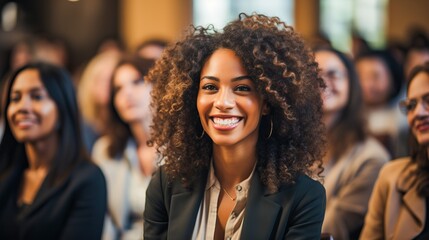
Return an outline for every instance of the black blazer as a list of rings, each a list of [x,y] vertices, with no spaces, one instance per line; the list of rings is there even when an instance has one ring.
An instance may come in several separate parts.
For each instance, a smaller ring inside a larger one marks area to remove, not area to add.
[[[0,182],[0,239],[5,240],[36,240],[40,239],[47,240],[69,239],[78,240],[89,240],[100,239],[106,210],[106,185],[104,176],[99,168],[93,164],[85,162],[74,168],[69,177],[54,187],[49,187],[47,183],[43,182],[32,204],[20,210],[17,204],[18,195],[24,169],[13,169]]]
[[[270,194],[267,189],[260,181],[256,171],[252,177],[241,235],[241,239],[320,239],[321,231],[325,210],[326,197],[324,187],[319,183],[302,174],[297,178],[296,183],[281,187],[278,192]],[[154,175],[147,190],[144,217],[144,240],[160,239],[189,240],[192,236],[198,211],[202,200],[207,179],[207,172],[190,188],[185,188],[178,180],[168,185],[166,174],[161,166]]]

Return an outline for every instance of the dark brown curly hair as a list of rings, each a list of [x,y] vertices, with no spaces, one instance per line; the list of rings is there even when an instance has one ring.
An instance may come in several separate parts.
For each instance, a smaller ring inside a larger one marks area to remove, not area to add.
[[[278,18],[257,14],[248,15],[241,13],[238,20],[229,23],[220,33],[211,27],[192,27],[189,33],[180,41],[166,49],[163,56],[149,73],[148,78],[156,83],[152,95],[153,99],[152,106],[155,112],[152,139],[152,143],[159,146],[159,150],[164,157],[164,169],[170,177],[180,179],[186,184],[190,184],[201,173],[209,169],[212,152],[212,141],[206,134],[201,138],[202,129],[196,105],[201,70],[207,58],[216,50],[220,48],[231,49],[240,57],[247,72],[268,104],[271,112],[261,120],[257,148],[258,155],[257,170],[262,181],[270,190],[275,191],[283,184],[293,183],[298,174],[306,174],[313,177],[321,172],[321,161],[325,145],[324,128],[321,121],[322,113],[322,102],[320,94],[325,85],[322,79],[318,77],[318,69],[314,57],[301,38],[293,29]],[[273,124],[272,135],[268,138],[271,126],[270,120]]]

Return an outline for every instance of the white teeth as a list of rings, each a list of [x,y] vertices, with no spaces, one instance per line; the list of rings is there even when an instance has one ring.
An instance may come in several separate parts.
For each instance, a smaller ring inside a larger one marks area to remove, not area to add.
[[[213,118],[214,123],[218,125],[225,126],[231,126],[239,122],[239,119],[235,117],[231,118]]]

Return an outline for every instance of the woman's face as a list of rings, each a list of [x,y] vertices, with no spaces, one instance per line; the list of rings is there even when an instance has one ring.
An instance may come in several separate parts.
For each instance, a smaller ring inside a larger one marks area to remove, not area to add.
[[[18,74],[13,84],[9,97],[10,103],[7,108],[7,119],[12,132],[18,142],[34,142],[42,140],[55,135],[57,131],[57,123],[59,119],[57,106],[51,98],[41,80],[38,70],[34,69],[27,69]]]
[[[214,144],[222,146],[232,146],[244,142],[256,144],[258,137],[258,129],[261,116],[268,113],[268,108],[261,95],[247,73],[240,58],[231,50],[222,48],[217,50],[208,58],[201,71],[199,89],[197,99],[197,107],[200,119],[205,132],[213,140]]]
[[[123,64],[116,71],[113,79],[114,101],[114,105],[119,115],[123,121],[129,124],[136,122],[140,122],[151,119],[150,106],[150,93],[152,89],[152,84],[144,80],[143,77],[137,69],[130,64]]]
[[[349,81],[347,72],[346,68],[338,56],[331,52],[322,50],[315,53],[315,57],[321,69],[321,76],[325,82],[326,86],[325,90],[322,95],[323,101],[323,109],[324,113],[337,113],[344,109],[347,104],[349,96]]]
[[[356,64],[356,69],[359,76],[360,82],[362,89],[363,99],[365,104],[371,106],[381,106],[387,103],[389,100],[390,95],[392,91],[392,83],[391,76],[388,69],[387,65],[380,59],[376,58],[366,58],[359,60]]]
[[[407,101],[412,108],[409,108],[407,115],[407,120],[413,134],[416,138],[420,145],[425,145],[429,144],[429,74],[422,72],[415,76],[409,86],[408,90]]]

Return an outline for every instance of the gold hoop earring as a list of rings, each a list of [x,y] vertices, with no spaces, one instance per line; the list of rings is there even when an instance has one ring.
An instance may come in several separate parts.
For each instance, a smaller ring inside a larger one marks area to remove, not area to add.
[[[270,131],[268,137],[265,138],[268,139],[272,136],[273,128],[273,122],[271,117],[270,120]]]
[[[205,131],[203,130],[201,135],[198,137],[196,138],[198,139],[202,139],[205,133]]]

